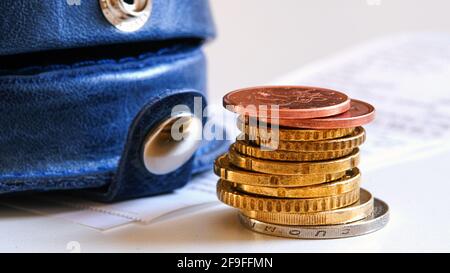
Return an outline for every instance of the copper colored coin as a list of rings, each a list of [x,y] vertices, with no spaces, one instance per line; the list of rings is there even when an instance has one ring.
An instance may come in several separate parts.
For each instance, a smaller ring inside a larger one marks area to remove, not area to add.
[[[365,124],[369,123],[374,120],[375,116],[375,108],[371,105],[365,102],[358,100],[351,99],[351,106],[350,110],[341,114],[329,117],[322,118],[306,119],[299,119],[295,120],[291,119],[279,119],[278,124],[283,126],[299,128],[320,129],[345,128],[349,128],[361,126]],[[262,118],[264,122],[269,121]]]
[[[223,101],[223,105],[229,110],[246,116],[270,118],[274,118],[278,117],[284,119],[305,119],[310,118],[325,117],[340,114],[350,109],[350,100],[347,95],[337,91],[323,88],[300,86],[265,86],[263,87],[255,87],[236,90],[231,92],[224,96]]]

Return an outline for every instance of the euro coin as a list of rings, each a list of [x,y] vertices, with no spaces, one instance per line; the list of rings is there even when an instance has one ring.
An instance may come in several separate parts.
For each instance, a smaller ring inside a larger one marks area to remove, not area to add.
[[[261,121],[274,123],[278,124],[282,126],[298,128],[321,129],[344,128],[349,128],[361,126],[369,123],[373,121],[375,117],[375,108],[368,103],[359,100],[351,99],[351,108],[347,111],[343,113],[333,116],[329,117],[306,119],[284,119],[280,117],[279,119],[269,119],[262,117],[260,119]]]
[[[236,167],[230,163],[229,159],[227,154],[223,154],[216,159],[214,165],[214,171],[220,178],[231,182],[248,185],[272,187],[293,187],[306,186],[324,183],[337,180],[344,176],[347,172],[343,171],[335,173],[321,174],[293,175],[286,175],[268,174],[250,171]]]
[[[348,149],[336,150],[324,151],[312,152],[277,150],[268,150],[259,147],[259,145],[252,144],[247,141],[241,140],[237,140],[234,145],[234,148],[240,153],[249,156],[261,159],[273,160],[282,161],[318,161],[325,160],[334,159],[346,156],[353,152],[353,148]]]
[[[361,145],[365,142],[365,130],[361,127],[357,127],[350,135],[343,137],[335,139],[322,140],[316,141],[288,141],[276,140],[264,141],[264,139],[257,139],[251,142],[258,146],[273,150],[282,151],[307,152],[320,152],[335,151],[348,150],[359,147]]]
[[[287,225],[310,226],[344,224],[357,221],[368,217],[372,213],[374,204],[372,194],[364,189],[360,189],[360,200],[351,206],[330,211],[325,211],[313,213],[273,213],[257,211],[250,211],[242,210],[241,213],[246,216],[263,222],[276,224]]]
[[[374,232],[386,226],[389,221],[389,208],[387,204],[379,199],[375,198],[373,212],[368,217],[358,221],[345,224],[312,226],[294,226],[273,224],[260,221],[246,216],[240,213],[239,218],[242,224],[249,229],[255,232],[273,236],[277,236],[286,238],[303,239],[328,239],[345,238],[363,235]]]
[[[223,105],[228,110],[248,116],[269,118],[278,117],[286,119],[298,119],[324,117],[340,114],[350,109],[350,99],[343,93],[334,90],[316,87],[300,86],[266,86],[262,87],[255,87],[240,89],[226,94],[223,99]]]
[[[264,123],[256,119],[249,118],[241,115],[237,120],[237,126],[239,130],[250,137],[250,139],[254,140],[258,138],[269,141],[273,134],[277,134],[277,139],[283,141],[310,141],[330,139],[340,138],[351,134],[355,128],[348,128],[326,129],[319,130],[303,129],[299,129],[279,126],[275,127],[270,124]]]
[[[356,189],[360,187],[361,176],[357,167],[348,171],[345,176],[336,181],[311,186],[297,187],[265,187],[236,183],[235,187],[239,190],[247,193],[265,196],[283,198],[309,198],[339,195]]]
[[[242,192],[233,187],[233,183],[223,180],[219,180],[217,184],[217,196],[220,201],[230,206],[241,210],[258,211],[273,212],[277,213],[281,212],[286,213],[306,213],[333,210],[351,205],[358,201],[360,192],[358,189],[338,195],[315,198],[293,198],[289,199],[273,198],[264,197],[245,193]]]
[[[331,160],[308,162],[285,162],[270,160],[264,160],[251,157],[238,153],[234,147],[234,144],[230,148],[228,155],[230,162],[237,167],[252,171],[273,174],[293,175],[310,174],[325,174],[341,172],[358,166],[359,162],[359,148],[354,149],[352,153],[344,157]]]

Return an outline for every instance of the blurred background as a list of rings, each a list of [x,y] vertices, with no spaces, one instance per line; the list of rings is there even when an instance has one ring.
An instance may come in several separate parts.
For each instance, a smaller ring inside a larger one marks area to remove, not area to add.
[[[324,58],[340,51],[368,40],[398,33],[421,31],[442,31],[450,33],[450,1],[446,0],[336,0],[210,0],[218,31],[218,37],[206,47],[209,64],[209,90],[211,102],[218,103],[226,92],[237,88],[268,83],[281,76],[312,61]]]

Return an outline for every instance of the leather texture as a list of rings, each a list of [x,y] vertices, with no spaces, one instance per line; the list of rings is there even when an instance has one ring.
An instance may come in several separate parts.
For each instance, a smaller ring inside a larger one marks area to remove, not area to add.
[[[79,0],[81,5],[69,5],[67,0],[0,0],[0,7],[0,55],[8,55],[48,50],[75,48],[144,41],[157,41],[181,38],[191,38],[208,39],[214,37],[214,26],[207,0],[153,0],[153,5],[151,17],[144,27],[134,33],[125,33],[112,26],[104,17],[97,0]]]
[[[0,135],[0,163],[2,167],[0,178],[0,193],[9,193],[17,191],[92,188],[108,186],[96,191],[93,195],[105,201],[110,201],[152,195],[170,191],[184,185],[188,180],[195,164],[195,171],[201,171],[212,163],[212,158],[226,149],[225,142],[213,142],[200,149],[196,163],[191,160],[178,170],[168,175],[154,175],[145,170],[141,160],[141,151],[143,139],[152,128],[162,120],[170,115],[171,107],[179,104],[192,105],[195,96],[202,96],[205,103],[205,59],[200,49],[196,47],[177,48],[172,53],[157,53],[118,61],[102,62],[92,65],[53,70],[26,76],[0,76],[0,126],[3,130]]]
[[[30,191],[73,190],[80,194],[108,202],[169,192],[186,184],[191,175],[211,168],[214,158],[227,149],[229,143],[225,141],[206,141],[193,157],[179,169],[166,175],[154,175],[146,170],[141,159],[143,140],[153,127],[170,115],[170,111],[174,105],[181,104],[192,106],[195,97],[201,97],[206,107],[206,64],[200,43],[174,44],[135,56],[127,56],[126,52],[119,58],[90,60],[75,63],[28,67],[23,63],[20,69],[0,71],[0,194]],[[82,0],[81,9],[73,14],[66,10],[74,8],[57,1],[1,0],[0,7],[3,16],[0,20],[0,31],[2,35],[0,54],[13,54],[45,50],[143,40],[192,37],[203,41],[213,36],[213,27],[206,0],[154,0],[153,12],[150,25],[133,34],[120,33],[102,17],[96,0]],[[12,20],[14,9],[25,11]]]

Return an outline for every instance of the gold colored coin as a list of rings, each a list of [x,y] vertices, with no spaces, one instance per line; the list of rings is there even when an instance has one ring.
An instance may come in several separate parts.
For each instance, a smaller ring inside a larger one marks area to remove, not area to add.
[[[350,155],[338,159],[310,162],[284,162],[269,160],[256,159],[256,158],[243,155],[237,152],[233,144],[230,148],[228,155],[230,162],[237,167],[252,171],[273,174],[295,175],[304,174],[325,174],[341,172],[358,166],[359,162],[359,148],[354,149]]]
[[[374,200],[371,193],[361,188],[360,191],[360,198],[358,202],[348,207],[343,208],[330,211],[325,211],[313,213],[279,213],[256,211],[241,210],[241,213],[246,216],[260,221],[275,224],[285,225],[306,226],[331,225],[343,224],[357,221],[366,218],[373,212],[374,206]]]
[[[306,152],[282,151],[278,150],[265,150],[258,147],[252,145],[246,141],[242,140],[237,140],[234,144],[235,148],[239,153],[257,158],[263,159],[283,161],[316,161],[334,159],[342,157],[350,154],[354,150],[352,149],[336,150],[332,151]]]
[[[365,142],[365,130],[361,127],[357,127],[350,135],[336,139],[332,139],[315,141],[288,141],[276,140],[270,139],[270,141],[265,141],[262,139],[251,140],[251,142],[259,146],[263,146],[269,148],[273,150],[278,150],[302,152],[308,152],[331,151],[351,149],[356,148]],[[240,140],[243,136],[239,136]]]
[[[281,175],[253,172],[238,168],[231,164],[227,154],[223,154],[216,159],[214,165],[214,173],[223,179],[231,182],[255,186],[278,187],[293,187],[306,186],[324,183],[334,181],[342,177],[347,173],[343,171],[335,173],[323,174],[290,175]]]
[[[237,120],[237,126],[239,130],[247,135],[252,137],[252,139],[258,139],[256,138],[266,139],[270,138],[271,134],[274,133],[278,133],[278,139],[284,141],[307,141],[320,140],[340,138],[351,134],[356,128],[348,128],[330,129],[320,130],[298,129],[293,129],[285,127],[280,127],[274,132],[272,130],[272,125],[264,123],[255,119],[249,123],[248,117],[241,116]],[[258,126],[258,121],[260,126]]]
[[[239,191],[232,186],[232,183],[224,180],[219,180],[217,184],[217,195],[219,200],[228,205],[242,210],[271,212],[278,213],[307,213],[332,210],[348,206],[355,203],[359,200],[359,189],[354,190],[343,194],[325,197],[313,198],[291,199],[271,198],[263,197],[244,193]]]
[[[346,175],[340,179],[334,182],[327,183],[311,186],[283,188],[285,187],[265,187],[241,184],[235,184],[236,189],[247,193],[280,198],[310,198],[330,196],[342,194],[359,188],[360,184],[361,176],[358,168],[354,168],[354,169],[347,171]]]

